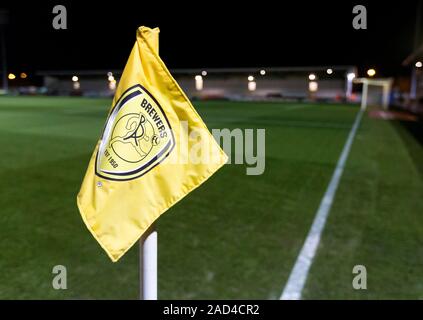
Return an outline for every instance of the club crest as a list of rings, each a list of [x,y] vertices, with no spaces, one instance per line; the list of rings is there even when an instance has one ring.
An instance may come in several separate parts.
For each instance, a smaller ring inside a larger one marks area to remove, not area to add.
[[[168,156],[175,144],[173,134],[168,119],[157,101],[145,88],[140,85],[135,85],[124,92],[113,108],[107,120],[96,158],[96,174],[101,177],[111,180],[130,180],[141,176],[150,170]]]

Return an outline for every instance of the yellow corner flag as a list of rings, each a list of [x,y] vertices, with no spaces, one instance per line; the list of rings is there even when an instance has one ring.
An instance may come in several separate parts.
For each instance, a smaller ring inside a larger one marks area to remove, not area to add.
[[[137,38],[121,78],[101,137],[93,153],[77,199],[77,203],[82,217],[87,227],[113,261],[117,261],[140,237],[160,215],[207,179],[227,161],[227,157],[216,142],[191,104],[158,55],[158,28],[140,27],[137,32]]]

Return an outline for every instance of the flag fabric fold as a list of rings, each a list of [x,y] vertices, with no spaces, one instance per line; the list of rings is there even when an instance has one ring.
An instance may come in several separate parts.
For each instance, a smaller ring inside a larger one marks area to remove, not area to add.
[[[95,238],[114,262],[120,259],[160,215],[201,184],[226,163],[227,157],[219,146],[190,102],[170,73],[158,55],[158,28],[140,27],[137,31],[136,41],[119,82],[104,128],[103,133],[91,157],[77,200],[78,207],[84,222]],[[193,160],[188,154],[192,148],[198,150],[203,161]],[[198,131],[202,133],[191,134]]]

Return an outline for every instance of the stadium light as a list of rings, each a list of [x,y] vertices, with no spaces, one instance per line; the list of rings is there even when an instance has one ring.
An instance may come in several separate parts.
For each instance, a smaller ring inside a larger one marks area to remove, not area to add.
[[[263,69],[261,70],[260,71],[260,75],[264,76],[266,73],[267,72]]]
[[[255,91],[256,89],[256,82],[254,81],[249,81],[248,84],[248,90],[251,91]]]
[[[11,80],[15,79],[16,77],[13,73],[9,73],[8,75],[8,79]]]
[[[73,82],[78,82],[79,78],[77,76],[73,76],[72,79]]]
[[[247,81],[251,81],[249,82],[254,81],[254,77],[251,75],[249,75],[247,79],[249,80]]]
[[[312,81],[316,79],[316,75],[312,73],[313,74],[309,74],[308,78],[310,78],[308,79]]]
[[[195,78],[195,86],[197,91],[201,91],[203,88],[203,79],[201,75],[196,75]]]
[[[201,73],[202,76],[207,76],[207,71],[203,70]]]
[[[333,69],[329,68],[326,70],[327,74],[331,75],[333,73]]]
[[[417,61],[415,64],[415,65],[417,68],[421,68],[423,65],[423,63],[421,61]]]
[[[369,77],[373,77],[376,73],[375,69],[372,68],[367,70],[367,74]]]
[[[315,81],[310,81],[309,84],[309,91],[312,92],[317,92],[318,88],[318,83]]]

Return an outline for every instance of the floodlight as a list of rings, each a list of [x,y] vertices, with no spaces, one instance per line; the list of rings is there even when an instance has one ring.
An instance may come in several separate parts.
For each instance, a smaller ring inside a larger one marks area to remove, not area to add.
[[[376,73],[375,69],[372,68],[367,70],[367,74],[369,77],[373,77]]]

